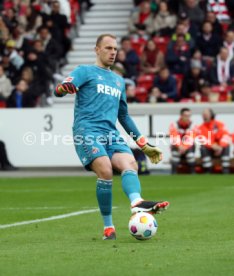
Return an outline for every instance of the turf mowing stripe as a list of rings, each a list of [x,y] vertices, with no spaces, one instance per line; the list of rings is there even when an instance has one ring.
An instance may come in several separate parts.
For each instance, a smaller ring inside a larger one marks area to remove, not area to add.
[[[46,218],[39,219],[27,221],[18,222],[10,224],[0,225],[0,229],[4,229],[18,226],[31,224],[36,223],[40,223],[40,222],[56,220],[62,219],[70,217],[77,216],[90,213],[98,212],[100,210],[98,209],[91,209],[89,210],[79,211],[65,214],[61,215],[54,216]]]

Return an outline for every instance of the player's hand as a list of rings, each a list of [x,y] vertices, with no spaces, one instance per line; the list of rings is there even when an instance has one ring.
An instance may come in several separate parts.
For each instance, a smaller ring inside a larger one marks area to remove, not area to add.
[[[78,89],[73,83],[65,82],[66,83],[59,84],[56,88],[57,93],[60,94],[66,93],[69,94],[75,94],[78,90]]]
[[[157,147],[149,144],[144,137],[139,137],[141,138],[138,138],[136,142],[137,142],[138,146],[140,146],[142,150],[149,158],[152,163],[155,164],[159,163],[162,159],[162,151]]]
[[[162,154],[161,150],[157,147],[149,144],[148,142],[142,149],[142,150],[149,158],[153,164],[155,164],[159,163],[162,159]]]

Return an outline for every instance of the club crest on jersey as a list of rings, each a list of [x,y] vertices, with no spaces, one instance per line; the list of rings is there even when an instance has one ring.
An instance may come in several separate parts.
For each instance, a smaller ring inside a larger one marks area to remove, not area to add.
[[[117,80],[116,79],[116,84],[119,88],[121,85],[121,83]]]
[[[93,154],[97,154],[99,152],[99,148],[96,147],[92,147],[92,152]]]
[[[63,83],[66,82],[73,82],[71,81],[75,78],[73,77],[68,77],[64,79]]]

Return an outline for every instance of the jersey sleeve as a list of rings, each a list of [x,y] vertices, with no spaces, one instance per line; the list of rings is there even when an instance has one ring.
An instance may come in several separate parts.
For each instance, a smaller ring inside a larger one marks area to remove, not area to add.
[[[71,83],[75,85],[77,87],[75,88],[80,88],[80,86],[81,86],[85,83],[87,79],[87,75],[86,68],[83,66],[78,66],[70,73],[68,77],[67,77],[62,81],[62,85],[64,83]],[[59,86],[57,86],[54,91],[54,95],[57,97],[63,97],[67,95],[67,93],[58,93],[57,88]]]
[[[118,119],[120,123],[128,134],[136,141],[138,137],[142,136],[136,125],[131,117],[128,113],[128,108],[126,99],[126,95],[125,88],[124,88],[123,88],[120,100],[120,102],[118,114]],[[123,86],[125,87],[125,85]]]
[[[78,66],[72,71],[66,79],[64,79],[62,83],[69,82],[73,83],[77,88],[80,88],[87,80],[87,71],[86,67],[82,66]]]

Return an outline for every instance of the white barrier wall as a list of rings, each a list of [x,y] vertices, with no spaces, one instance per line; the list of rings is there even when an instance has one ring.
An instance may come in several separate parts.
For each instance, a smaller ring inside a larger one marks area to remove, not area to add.
[[[0,140],[5,141],[10,161],[16,166],[21,167],[63,167],[80,166],[81,164],[76,154],[73,143],[72,137],[73,107],[67,107],[65,108],[25,109],[21,110],[15,109],[0,109]],[[154,135],[159,132],[162,133],[168,133],[168,128],[170,124],[178,119],[178,112],[182,105],[175,105],[173,109],[164,110],[168,107],[155,106],[155,112],[160,114],[150,115],[154,113],[154,109],[149,112],[149,109],[144,109],[142,104],[140,108],[136,106],[130,107],[130,111],[133,115],[135,121],[142,133],[149,135],[150,133]],[[230,131],[234,133],[234,107],[230,105],[218,114],[217,119],[224,121]],[[161,147],[164,153],[164,161],[156,168],[163,168],[168,167],[169,157],[170,157],[169,146],[164,143],[169,143],[169,138],[164,141],[154,138],[150,138],[151,143],[159,142],[158,146]],[[195,124],[203,123],[199,110],[198,114],[194,114],[192,118]],[[129,143],[134,147],[135,143]],[[121,133],[126,134],[121,129]]]

